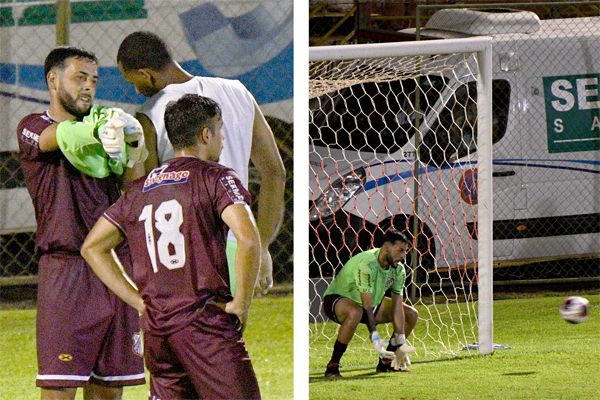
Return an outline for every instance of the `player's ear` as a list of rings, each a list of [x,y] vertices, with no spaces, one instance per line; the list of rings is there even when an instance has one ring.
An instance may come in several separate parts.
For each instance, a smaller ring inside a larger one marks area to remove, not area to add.
[[[212,137],[212,133],[210,130],[207,126],[205,126],[201,128],[199,135],[200,140],[202,144],[207,145],[209,142],[211,135]]]
[[[58,78],[57,74],[55,70],[52,70],[48,72],[47,77],[48,88],[56,91],[58,82],[57,83]]]
[[[142,68],[137,70],[144,78],[154,86],[159,78],[159,76],[156,72],[151,69],[147,68]]]

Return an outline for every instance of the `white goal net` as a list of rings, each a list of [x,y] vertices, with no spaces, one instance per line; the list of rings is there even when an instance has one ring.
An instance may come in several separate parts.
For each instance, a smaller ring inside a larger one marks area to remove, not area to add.
[[[310,247],[310,355],[318,354],[324,358],[318,364],[325,365],[336,337],[337,325],[323,316],[321,304],[326,287],[348,259],[359,252],[379,246],[384,231],[393,226],[413,239],[415,250],[406,259],[405,301],[419,310],[419,323],[408,341],[417,348],[415,360],[455,356],[475,342],[489,350],[491,343],[491,124],[490,76],[489,67],[489,45],[483,40],[428,42],[311,48],[309,73]],[[359,358],[371,346],[366,329],[360,325],[344,359],[345,365],[373,362]]]

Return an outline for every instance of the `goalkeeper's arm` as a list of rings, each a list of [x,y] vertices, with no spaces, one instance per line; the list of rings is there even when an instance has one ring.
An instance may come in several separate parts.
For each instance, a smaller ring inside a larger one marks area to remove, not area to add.
[[[402,295],[393,293],[392,298],[393,309],[392,307],[394,333],[390,341],[390,345],[388,349],[394,351],[399,350],[403,353],[412,353],[415,351],[414,347],[410,346],[406,343],[405,328],[405,315]]]
[[[385,349],[386,343],[381,338],[376,328],[376,322],[374,314],[372,308],[372,294],[368,292],[361,292],[360,294],[363,305],[363,310],[367,317],[367,326],[373,346],[378,354],[381,358],[394,359],[395,357],[394,352],[389,351]]]

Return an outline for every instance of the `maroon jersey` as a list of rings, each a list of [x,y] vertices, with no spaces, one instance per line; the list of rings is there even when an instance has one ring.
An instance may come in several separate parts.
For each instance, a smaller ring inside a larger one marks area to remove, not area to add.
[[[118,181],[112,176],[101,179],[89,177],[73,167],[60,151],[42,152],[39,147],[39,136],[45,128],[56,122],[46,113],[31,114],[22,119],[17,128],[18,141],[20,150],[19,157],[25,176],[28,190],[33,201],[37,223],[36,246],[38,253],[59,252],[73,253],[79,255],[81,246],[87,234],[104,211],[120,197]]]
[[[250,195],[240,182],[234,171],[219,164],[190,157],[173,158],[152,171],[147,177],[138,179],[130,185],[121,199],[105,212],[104,216],[126,234],[133,260],[133,277],[147,306],[147,311],[142,321],[143,330],[159,334],[169,334],[188,325],[194,318],[200,307],[209,299],[224,301],[231,299],[226,252],[226,238],[227,226],[220,217],[225,208],[233,204],[250,204]]]

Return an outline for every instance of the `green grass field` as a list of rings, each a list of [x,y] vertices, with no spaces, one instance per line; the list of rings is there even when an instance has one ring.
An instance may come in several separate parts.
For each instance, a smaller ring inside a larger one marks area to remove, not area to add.
[[[558,308],[565,296],[537,297],[494,301],[494,342],[510,346],[511,350],[496,350],[492,356],[460,355],[453,359],[419,361],[418,357],[414,357],[410,373],[375,374],[376,359],[370,349],[370,343],[359,339],[350,343],[347,353],[341,361],[343,380],[333,382],[322,377],[325,367],[330,355],[334,339],[329,340],[322,336],[316,342],[311,338],[309,395],[311,400],[328,399],[386,399],[403,400],[496,399],[501,400],[524,399],[571,399],[575,400],[600,399],[600,307],[600,297],[597,293],[581,293],[591,302],[591,316],[586,322],[576,325],[566,323],[559,317]],[[335,325],[327,322],[326,333],[335,332]]]
[[[244,335],[259,382],[263,399],[278,399],[285,400],[293,398],[293,318],[293,296],[270,297],[256,299],[253,303],[248,327]],[[35,309],[21,309],[21,310],[0,310],[0,332],[2,337],[0,344],[0,400],[30,400],[39,398],[39,390],[35,386],[35,378],[37,371],[35,349]],[[128,400],[148,399],[148,385],[125,389],[123,399]],[[82,398],[81,390],[79,390],[77,400]]]

